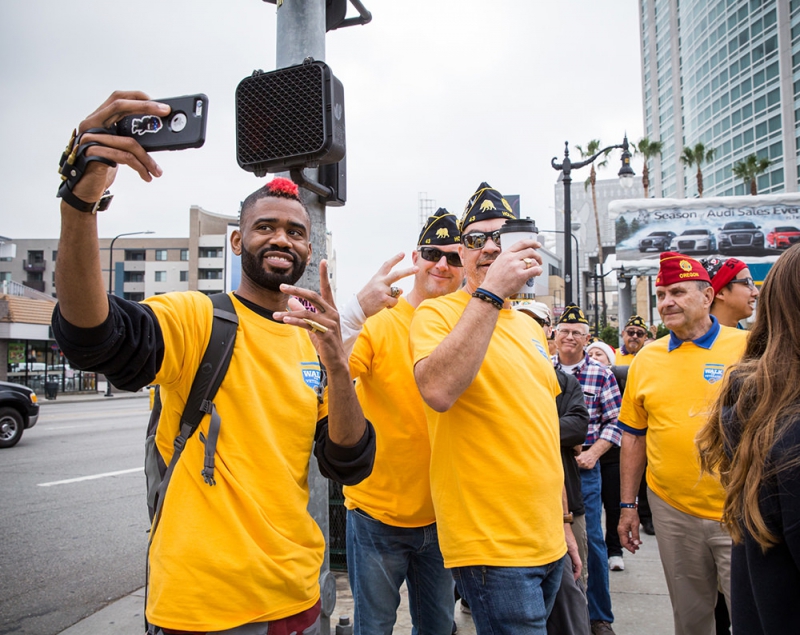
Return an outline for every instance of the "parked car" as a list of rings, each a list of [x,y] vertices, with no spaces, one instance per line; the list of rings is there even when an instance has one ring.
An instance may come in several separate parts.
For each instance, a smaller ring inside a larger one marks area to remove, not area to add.
[[[37,422],[39,414],[39,406],[36,395],[33,390],[23,385],[7,382],[0,382],[0,448],[10,448],[17,444],[21,438],[24,430],[33,427]]]
[[[654,231],[639,241],[639,252],[645,252],[649,250],[664,251],[669,249],[672,239],[676,237],[676,233],[672,231]]]
[[[800,229],[794,226],[780,226],[775,228],[766,235],[767,246],[777,249],[785,249],[800,241]]]
[[[706,252],[710,253],[716,251],[717,247],[717,242],[712,230],[705,228],[691,228],[684,231],[679,235],[673,238],[670,245],[671,250],[683,253],[696,252]]]
[[[719,248],[722,253],[726,253],[735,250],[763,250],[765,245],[765,237],[760,227],[751,221],[734,221],[726,223],[719,232],[718,236],[719,240]]]

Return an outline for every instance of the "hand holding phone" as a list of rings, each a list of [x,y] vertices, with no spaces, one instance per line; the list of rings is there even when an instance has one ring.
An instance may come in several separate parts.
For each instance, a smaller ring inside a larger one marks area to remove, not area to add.
[[[148,152],[168,150],[181,150],[189,148],[198,148],[204,145],[208,106],[208,98],[204,93],[173,98],[152,100],[170,106],[171,110],[169,115],[163,117],[154,115],[130,115],[123,118],[112,127],[118,135],[134,138]]]

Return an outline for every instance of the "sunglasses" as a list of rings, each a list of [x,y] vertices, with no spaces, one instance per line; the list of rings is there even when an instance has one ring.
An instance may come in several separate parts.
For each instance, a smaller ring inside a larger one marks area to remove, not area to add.
[[[647,335],[645,331],[631,330],[626,330],[624,333],[630,337],[639,338],[643,338]]]
[[[739,279],[734,279],[730,281],[730,284],[742,284],[746,286],[751,289],[755,289],[756,286],[752,277],[747,277]]]
[[[444,256],[448,265],[455,267],[462,267],[462,263],[457,252],[445,252],[435,247],[423,246],[418,249],[419,254],[424,260],[438,263],[441,259]]]
[[[462,236],[462,243],[467,249],[474,250],[483,249],[489,237],[494,242],[497,247],[501,246],[500,230],[495,231],[486,233],[484,232],[472,232]]]

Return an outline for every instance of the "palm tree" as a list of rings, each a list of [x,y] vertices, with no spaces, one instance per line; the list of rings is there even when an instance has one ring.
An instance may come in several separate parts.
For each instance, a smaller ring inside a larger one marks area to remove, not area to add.
[[[600,265],[600,276],[602,305],[602,323],[605,327],[607,315],[607,309],[603,269],[603,262],[604,262],[602,241],[599,217],[597,208],[596,193],[596,174],[594,161],[591,165],[590,175],[585,182],[585,190],[591,186],[593,207],[595,220],[597,238],[598,258]],[[576,146],[582,158],[589,158],[598,152],[602,146],[599,139],[593,139],[587,145],[585,150],[579,145]],[[606,152],[603,159],[597,163],[597,167],[606,167],[608,152]]]
[[[698,191],[698,195],[701,199],[703,195],[703,177],[701,169],[701,164],[710,162],[713,158],[715,153],[715,148],[706,148],[703,143],[699,142],[693,147],[684,147],[680,159],[681,162],[689,167],[696,166],[697,170],[696,176]]]
[[[756,154],[751,154],[735,164],[732,169],[734,176],[744,181],[746,186],[749,186],[751,195],[757,196],[757,177],[765,172],[773,162],[773,161],[766,157],[759,158]]]
[[[649,177],[648,160],[656,157],[660,157],[664,145],[663,141],[650,141],[647,137],[643,137],[638,143],[634,145],[635,151],[643,156],[642,182],[645,198],[649,198],[649,190],[650,184]]]

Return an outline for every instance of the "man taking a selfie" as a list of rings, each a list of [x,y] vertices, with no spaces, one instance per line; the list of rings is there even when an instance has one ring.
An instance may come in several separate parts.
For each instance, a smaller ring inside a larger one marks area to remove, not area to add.
[[[251,635],[276,632],[319,633],[320,595],[318,579],[324,553],[324,536],[308,511],[308,463],[313,449],[324,475],[353,485],[370,474],[374,452],[374,430],[365,420],[353,390],[324,260],[320,266],[320,294],[294,287],[311,259],[311,220],[294,184],[286,179],[275,179],[246,198],[230,242],[233,252],[242,256],[242,282],[231,296],[238,322],[232,360],[213,403],[222,421],[214,448],[207,415],[187,442],[175,467],[152,535],[149,553],[149,589],[146,612],[151,634],[227,632]],[[72,169],[60,190],[62,219],[57,276],[58,303],[53,316],[54,335],[73,367],[102,372],[119,388],[135,391],[150,383],[160,384],[163,406],[156,444],[169,464],[187,396],[210,336],[213,303],[198,292],[167,293],[136,303],[106,294],[99,257],[95,204],[113,183],[119,164],[129,166],[147,183],[163,172],[136,140],[102,131],[127,115],[165,116],[170,110],[139,92],[116,92],[81,123],[69,152]],[[323,398],[321,364],[327,375],[327,390]],[[305,309],[297,297],[316,307],[316,313]],[[213,476],[207,477],[209,452]]]

